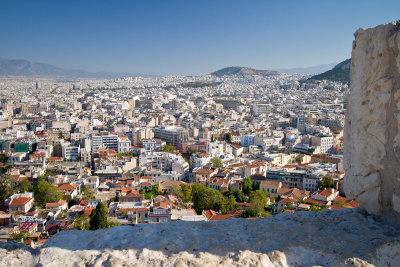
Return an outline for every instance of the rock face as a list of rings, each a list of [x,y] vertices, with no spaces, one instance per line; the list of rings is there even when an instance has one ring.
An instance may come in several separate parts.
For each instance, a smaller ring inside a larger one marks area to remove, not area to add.
[[[375,215],[381,215],[396,223],[400,223],[400,53],[400,21],[399,21],[369,29],[359,29],[355,34],[355,40],[353,44],[351,72],[351,89],[348,101],[345,129],[344,167],[346,171],[346,175],[344,179],[344,188],[347,196],[357,200],[362,208]]]
[[[318,212],[300,212],[283,214],[255,220],[239,219],[211,222],[175,222],[163,224],[143,224],[135,226],[123,226],[97,231],[80,231],[76,230],[61,232],[52,237],[42,248],[34,250],[15,242],[0,243],[0,266],[161,266],[325,266],[368,266],[372,264],[379,266],[396,266],[400,261],[400,230],[381,221],[374,219],[359,209],[329,210]]]

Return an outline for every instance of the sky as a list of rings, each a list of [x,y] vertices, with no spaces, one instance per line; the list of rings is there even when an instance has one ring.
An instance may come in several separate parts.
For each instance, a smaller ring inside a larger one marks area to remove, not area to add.
[[[0,0],[0,57],[8,59],[23,59],[51,64],[60,67],[93,71],[104,71],[127,72],[135,74],[164,75],[201,75],[229,66],[244,66],[259,69],[275,69],[313,66],[341,61],[350,57],[354,32],[359,28],[367,28],[400,19],[400,1],[338,0],[271,1],[267,0],[187,0],[133,1],[117,0],[113,1],[91,0],[46,1],[36,0]]]

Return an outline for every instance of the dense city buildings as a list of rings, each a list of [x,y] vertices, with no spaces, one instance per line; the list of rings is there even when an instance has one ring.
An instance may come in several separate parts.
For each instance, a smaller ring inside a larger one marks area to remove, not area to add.
[[[33,232],[48,235],[55,231],[88,227],[89,217],[100,203],[106,205],[108,219],[117,224],[158,223],[178,220],[201,221],[226,219],[232,217],[256,217],[299,210],[354,207],[358,204],[346,200],[343,190],[342,152],[344,143],[343,134],[347,84],[327,81],[311,82],[306,81],[307,76],[271,73],[267,75],[175,76],[149,78],[131,77],[107,80],[71,80],[16,78],[0,78],[0,133],[3,173],[9,176],[16,189],[1,205],[6,214],[12,214],[1,222],[8,225],[2,236],[10,238],[16,233],[13,227],[19,223],[33,222],[38,225]],[[266,196],[261,205],[255,203],[254,193]],[[39,184],[53,188],[51,193],[42,192],[38,188]]]

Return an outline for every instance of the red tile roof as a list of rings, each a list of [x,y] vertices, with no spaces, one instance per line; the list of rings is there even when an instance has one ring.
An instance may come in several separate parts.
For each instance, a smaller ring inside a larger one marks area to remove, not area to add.
[[[18,206],[25,205],[32,200],[34,199],[31,198],[23,197],[19,197],[17,198],[13,198],[9,205],[10,206]]]

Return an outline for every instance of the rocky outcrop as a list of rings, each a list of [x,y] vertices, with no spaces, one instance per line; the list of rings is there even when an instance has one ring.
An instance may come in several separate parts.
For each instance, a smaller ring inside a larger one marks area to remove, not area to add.
[[[40,249],[34,250],[14,242],[0,243],[0,266],[161,266],[295,266],[351,266],[368,266],[372,264],[379,266],[396,266],[400,260],[399,230],[375,219],[358,209],[346,209],[337,211],[327,210],[320,212],[301,212],[283,214],[255,220],[239,219],[211,222],[176,222],[165,224],[143,224],[135,226],[124,226],[95,231],[80,231],[76,230],[61,232],[54,236]]]
[[[347,197],[356,199],[362,208],[375,215],[382,215],[393,222],[400,223],[400,76],[400,21],[368,29],[360,29],[356,32],[353,44],[351,72],[351,89],[348,101],[345,129],[344,167],[346,171],[346,175],[344,179],[344,186]]]

